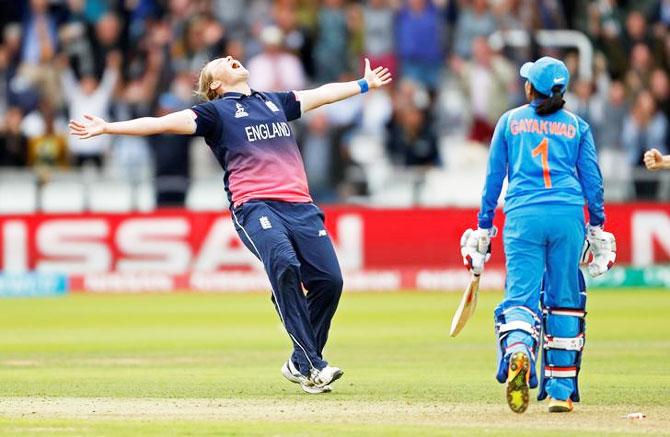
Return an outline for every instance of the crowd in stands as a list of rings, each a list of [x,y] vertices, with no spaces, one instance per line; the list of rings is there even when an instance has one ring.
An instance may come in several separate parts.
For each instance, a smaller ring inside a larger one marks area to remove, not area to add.
[[[32,167],[46,180],[51,169],[90,167],[129,180],[155,177],[161,204],[180,204],[192,173],[192,148],[205,149],[205,144],[189,137],[165,135],[148,138],[102,136],[83,141],[67,135],[67,120],[90,113],[112,120],[161,115],[197,104],[193,91],[199,70],[212,58],[231,54],[249,68],[251,88],[269,91],[307,88],[327,82],[358,79],[364,57],[391,70],[395,77],[391,89],[356,97],[310,113],[295,124],[313,194],[320,201],[342,201],[367,192],[365,170],[352,156],[352,138],[362,134],[381,142],[386,158],[395,168],[412,168],[419,172],[446,165],[452,143],[488,146],[497,119],[510,107],[524,103],[523,86],[517,70],[523,62],[547,54],[565,59],[572,76],[566,106],[591,124],[598,149],[618,153],[617,169],[624,167],[632,171],[641,166],[644,151],[655,146],[666,154],[670,141],[670,0],[101,0],[0,0],[0,166]],[[538,29],[573,29],[585,33],[595,49],[591,77],[580,74],[577,50],[541,47],[533,36]],[[526,30],[531,37],[525,48],[493,44],[491,35],[511,30]],[[634,182],[633,193],[636,198],[655,199],[659,197],[659,181],[645,177]]]

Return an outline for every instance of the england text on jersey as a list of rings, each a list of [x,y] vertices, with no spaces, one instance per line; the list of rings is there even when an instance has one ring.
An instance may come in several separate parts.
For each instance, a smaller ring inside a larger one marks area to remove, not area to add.
[[[270,123],[264,123],[244,127],[248,142],[254,142],[260,139],[272,139],[278,137],[291,137],[291,132],[288,123],[284,122],[274,122]]]

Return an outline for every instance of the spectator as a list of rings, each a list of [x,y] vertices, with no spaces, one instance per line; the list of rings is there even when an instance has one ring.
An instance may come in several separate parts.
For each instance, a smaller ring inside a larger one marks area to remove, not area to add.
[[[603,117],[602,122],[597,129],[595,133],[596,145],[599,150],[605,148],[619,151],[623,151],[622,134],[622,130],[628,110],[625,86],[621,81],[614,81],[610,84],[606,105],[606,116]]]
[[[474,37],[472,51],[473,55],[471,61],[464,61],[456,55],[451,63],[452,69],[459,78],[464,92],[469,101],[472,118],[472,123],[469,135],[471,139],[488,145],[491,139],[495,125],[498,119],[509,107],[508,96],[513,83],[516,78],[516,73],[509,62],[505,58],[494,53],[488,43],[486,37]]]
[[[4,96],[5,101],[0,106],[19,106],[24,114],[36,107],[39,99],[39,91],[34,84],[27,78],[18,74],[21,54],[21,46],[22,32],[19,23],[11,23],[6,26],[2,32],[3,43],[0,47],[0,78],[3,91],[0,91],[0,96]]]
[[[49,62],[53,57],[55,53],[57,44],[57,29],[55,20],[48,11],[48,0],[30,0],[30,12],[28,17],[23,26],[23,32],[22,54],[21,59],[24,64],[33,65],[37,65]]]
[[[297,11],[292,2],[278,2],[273,9],[273,15],[276,26],[280,29],[283,35],[283,45],[285,50],[299,57],[301,63],[307,75],[313,77],[314,73],[313,58],[312,60],[313,42],[312,37],[309,31],[298,23]]]
[[[60,104],[62,97],[56,73],[51,63],[56,52],[57,42],[57,30],[55,18],[48,11],[48,0],[30,0],[30,12],[23,26],[23,30],[21,46],[21,65],[18,73],[29,83],[37,88],[40,94],[43,94],[53,102]]]
[[[114,115],[117,120],[122,120],[153,115],[154,103],[154,97],[160,87],[160,78],[165,69],[164,57],[161,51],[155,50],[148,50],[146,54],[145,70],[128,81],[114,103]],[[137,183],[147,178],[151,171],[151,153],[148,140],[144,137],[120,136],[114,140],[111,157],[112,172],[118,177]],[[176,76],[172,87],[177,90],[182,89],[185,76],[188,83],[188,90],[186,100],[192,96],[191,91],[192,79],[189,75],[189,70],[185,70]]]
[[[42,180],[47,180],[51,170],[58,167],[62,168],[68,165],[67,143],[66,136],[63,132],[59,132],[56,128],[56,115],[54,109],[49,101],[43,100],[40,104],[40,110],[42,118],[44,122],[44,132],[40,135],[30,138],[28,144],[28,155],[27,164],[35,168]]]
[[[455,46],[455,54],[463,58],[469,59],[472,53],[472,42],[478,36],[488,36],[497,30],[497,25],[496,20],[493,14],[490,10],[488,0],[465,0],[459,15],[456,27],[454,42]]]
[[[176,69],[181,70],[188,69],[194,71],[199,71],[205,63],[209,61],[213,54],[220,53],[224,43],[224,37],[225,31],[219,22],[209,16],[197,15],[188,19],[185,26],[180,39],[173,48],[172,56]]]
[[[10,64],[9,66],[8,52],[4,45],[0,45],[0,120],[3,119],[8,108],[9,100],[9,91],[10,93],[9,85],[11,74],[12,74]]]
[[[261,33],[261,39],[264,45],[263,52],[251,59],[248,64],[249,76],[249,85],[254,89],[268,91],[279,91],[301,89],[305,87],[305,80],[303,68],[298,57],[291,53],[286,52],[282,47],[283,35],[281,30],[275,26],[267,26]]]
[[[437,89],[440,76],[444,53],[441,42],[442,37],[441,18],[438,10],[433,4],[431,0],[407,0],[406,4],[399,10],[396,22],[396,45],[400,64],[401,76],[419,82],[431,90]]]
[[[649,47],[642,43],[637,43],[632,48],[630,54],[630,68],[627,74],[627,83],[632,92],[636,93],[648,87],[650,76],[654,66],[653,59]]]
[[[306,120],[308,125],[302,143],[302,150],[308,181],[314,181],[315,185],[310,187],[316,187],[315,196],[321,200],[334,201],[337,197],[336,187],[342,183],[342,179],[348,177],[347,172],[354,165],[348,157],[348,142],[353,132],[358,130],[363,110],[363,96],[356,96],[330,105],[314,113]],[[344,74],[337,79],[342,82],[354,80],[357,78],[350,74]]]
[[[439,165],[439,154],[437,144],[437,138],[428,112],[430,101],[426,91],[420,86],[405,78],[400,85],[394,99],[394,114],[387,126],[386,147],[392,162],[396,165],[414,167],[414,166],[425,167]]]
[[[604,117],[603,111],[605,103],[599,94],[595,93],[593,80],[578,79],[575,83],[573,92],[566,93],[565,97],[567,108],[585,120],[591,126],[593,131],[597,132],[598,128]]]
[[[90,39],[94,42],[95,66],[95,74],[99,77],[103,74],[109,54],[120,49],[122,25],[120,19],[116,14],[110,12],[103,15],[95,24],[95,37]]]
[[[385,65],[395,78],[396,72],[396,64],[393,28],[394,22],[394,11],[389,7],[388,0],[369,0],[363,9],[364,31],[364,44],[363,49],[365,57],[369,58],[372,65]]]
[[[335,142],[329,133],[331,133],[327,115],[324,111],[319,111],[311,115],[307,122],[307,129],[302,144],[302,151],[306,172],[312,195],[316,201],[333,200],[335,194],[334,189],[335,183],[332,170],[333,157]]]
[[[121,58],[119,53],[112,53],[108,58],[108,65],[100,82],[93,76],[84,76],[78,81],[69,66],[65,66],[62,72],[62,85],[68,105],[70,119],[82,119],[86,114],[107,115],[109,110],[112,94],[117,81]],[[103,164],[103,156],[109,147],[109,138],[104,136],[91,140],[82,140],[70,135],[69,140],[69,150],[75,166],[79,167],[88,162],[100,169]],[[67,61],[61,61],[64,65]]]
[[[439,165],[439,158],[437,140],[426,112],[414,106],[408,106],[397,114],[389,128],[387,147],[393,162],[399,165],[410,167],[419,166],[425,167]]]
[[[212,9],[218,19],[226,29],[228,34],[233,37],[238,39],[244,37],[246,29],[245,28],[245,17],[247,10],[247,0],[214,0]]]
[[[85,4],[83,0],[68,0],[69,14],[68,20],[59,28],[59,38],[64,52],[69,58],[77,75],[95,75],[96,71],[94,47],[95,39],[90,25],[87,23],[84,11]]]
[[[667,73],[662,69],[655,69],[650,76],[650,90],[660,111],[664,116],[666,120],[670,120],[670,81]],[[665,144],[670,146],[670,129],[668,129]]]
[[[661,112],[657,110],[654,99],[650,92],[644,91],[637,96],[630,112],[626,117],[623,124],[622,141],[628,156],[629,165],[638,168],[644,168],[643,156],[646,151],[655,148],[667,155],[667,148],[665,142],[667,137],[668,121]],[[636,196],[640,199],[656,199],[658,187],[658,180],[636,179],[634,183]]]
[[[590,3],[588,10],[589,19],[588,22],[588,32],[594,39],[598,41],[605,55],[609,61],[609,69],[611,74],[615,77],[622,77],[625,73],[627,66],[627,61],[626,52],[622,43],[622,39],[624,34],[623,23],[623,13],[615,0],[604,0]]]
[[[149,138],[153,155],[153,161],[156,165],[154,174],[156,190],[156,202],[158,206],[183,206],[190,181],[190,161],[189,146],[192,138],[182,135],[172,135],[167,134],[153,136]],[[169,92],[160,96],[157,117],[189,107],[191,102],[180,97],[177,93]]]
[[[343,0],[324,0],[323,4],[318,13],[318,35],[315,44],[314,50],[315,70],[316,74],[315,78],[317,82],[322,83],[334,81],[349,68],[348,43],[348,34],[347,19],[343,4]]]
[[[522,29],[528,32],[531,32],[537,29],[557,29],[565,27],[564,6],[565,2],[558,0],[544,0],[539,2],[534,0],[506,0],[491,3],[498,23],[497,27],[504,31],[507,30]]]
[[[23,116],[20,108],[16,107],[9,107],[5,115],[5,122],[0,133],[0,166],[17,167],[25,166],[27,159],[27,146],[28,142],[27,137],[21,132],[21,127]]]
[[[644,15],[639,11],[633,10],[626,15],[625,26],[626,32],[624,40],[624,47],[628,53],[636,44],[642,44],[650,48],[653,42],[648,31],[647,21]]]

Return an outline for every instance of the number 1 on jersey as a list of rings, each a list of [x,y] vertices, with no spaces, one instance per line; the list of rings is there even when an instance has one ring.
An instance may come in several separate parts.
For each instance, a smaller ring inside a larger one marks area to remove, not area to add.
[[[545,188],[551,188],[552,186],[548,157],[549,153],[549,143],[548,138],[545,137],[539,144],[536,148],[532,150],[532,157],[537,157],[535,156],[541,155],[541,162],[543,170],[543,173]]]

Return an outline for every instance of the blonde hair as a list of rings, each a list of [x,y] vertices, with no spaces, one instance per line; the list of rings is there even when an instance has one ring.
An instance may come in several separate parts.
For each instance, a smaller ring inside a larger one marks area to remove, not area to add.
[[[210,88],[210,86],[213,81],[213,77],[207,68],[209,64],[208,62],[202,69],[199,76],[197,90],[196,88],[195,94],[201,98],[208,101],[214,100],[219,96],[216,90]]]

